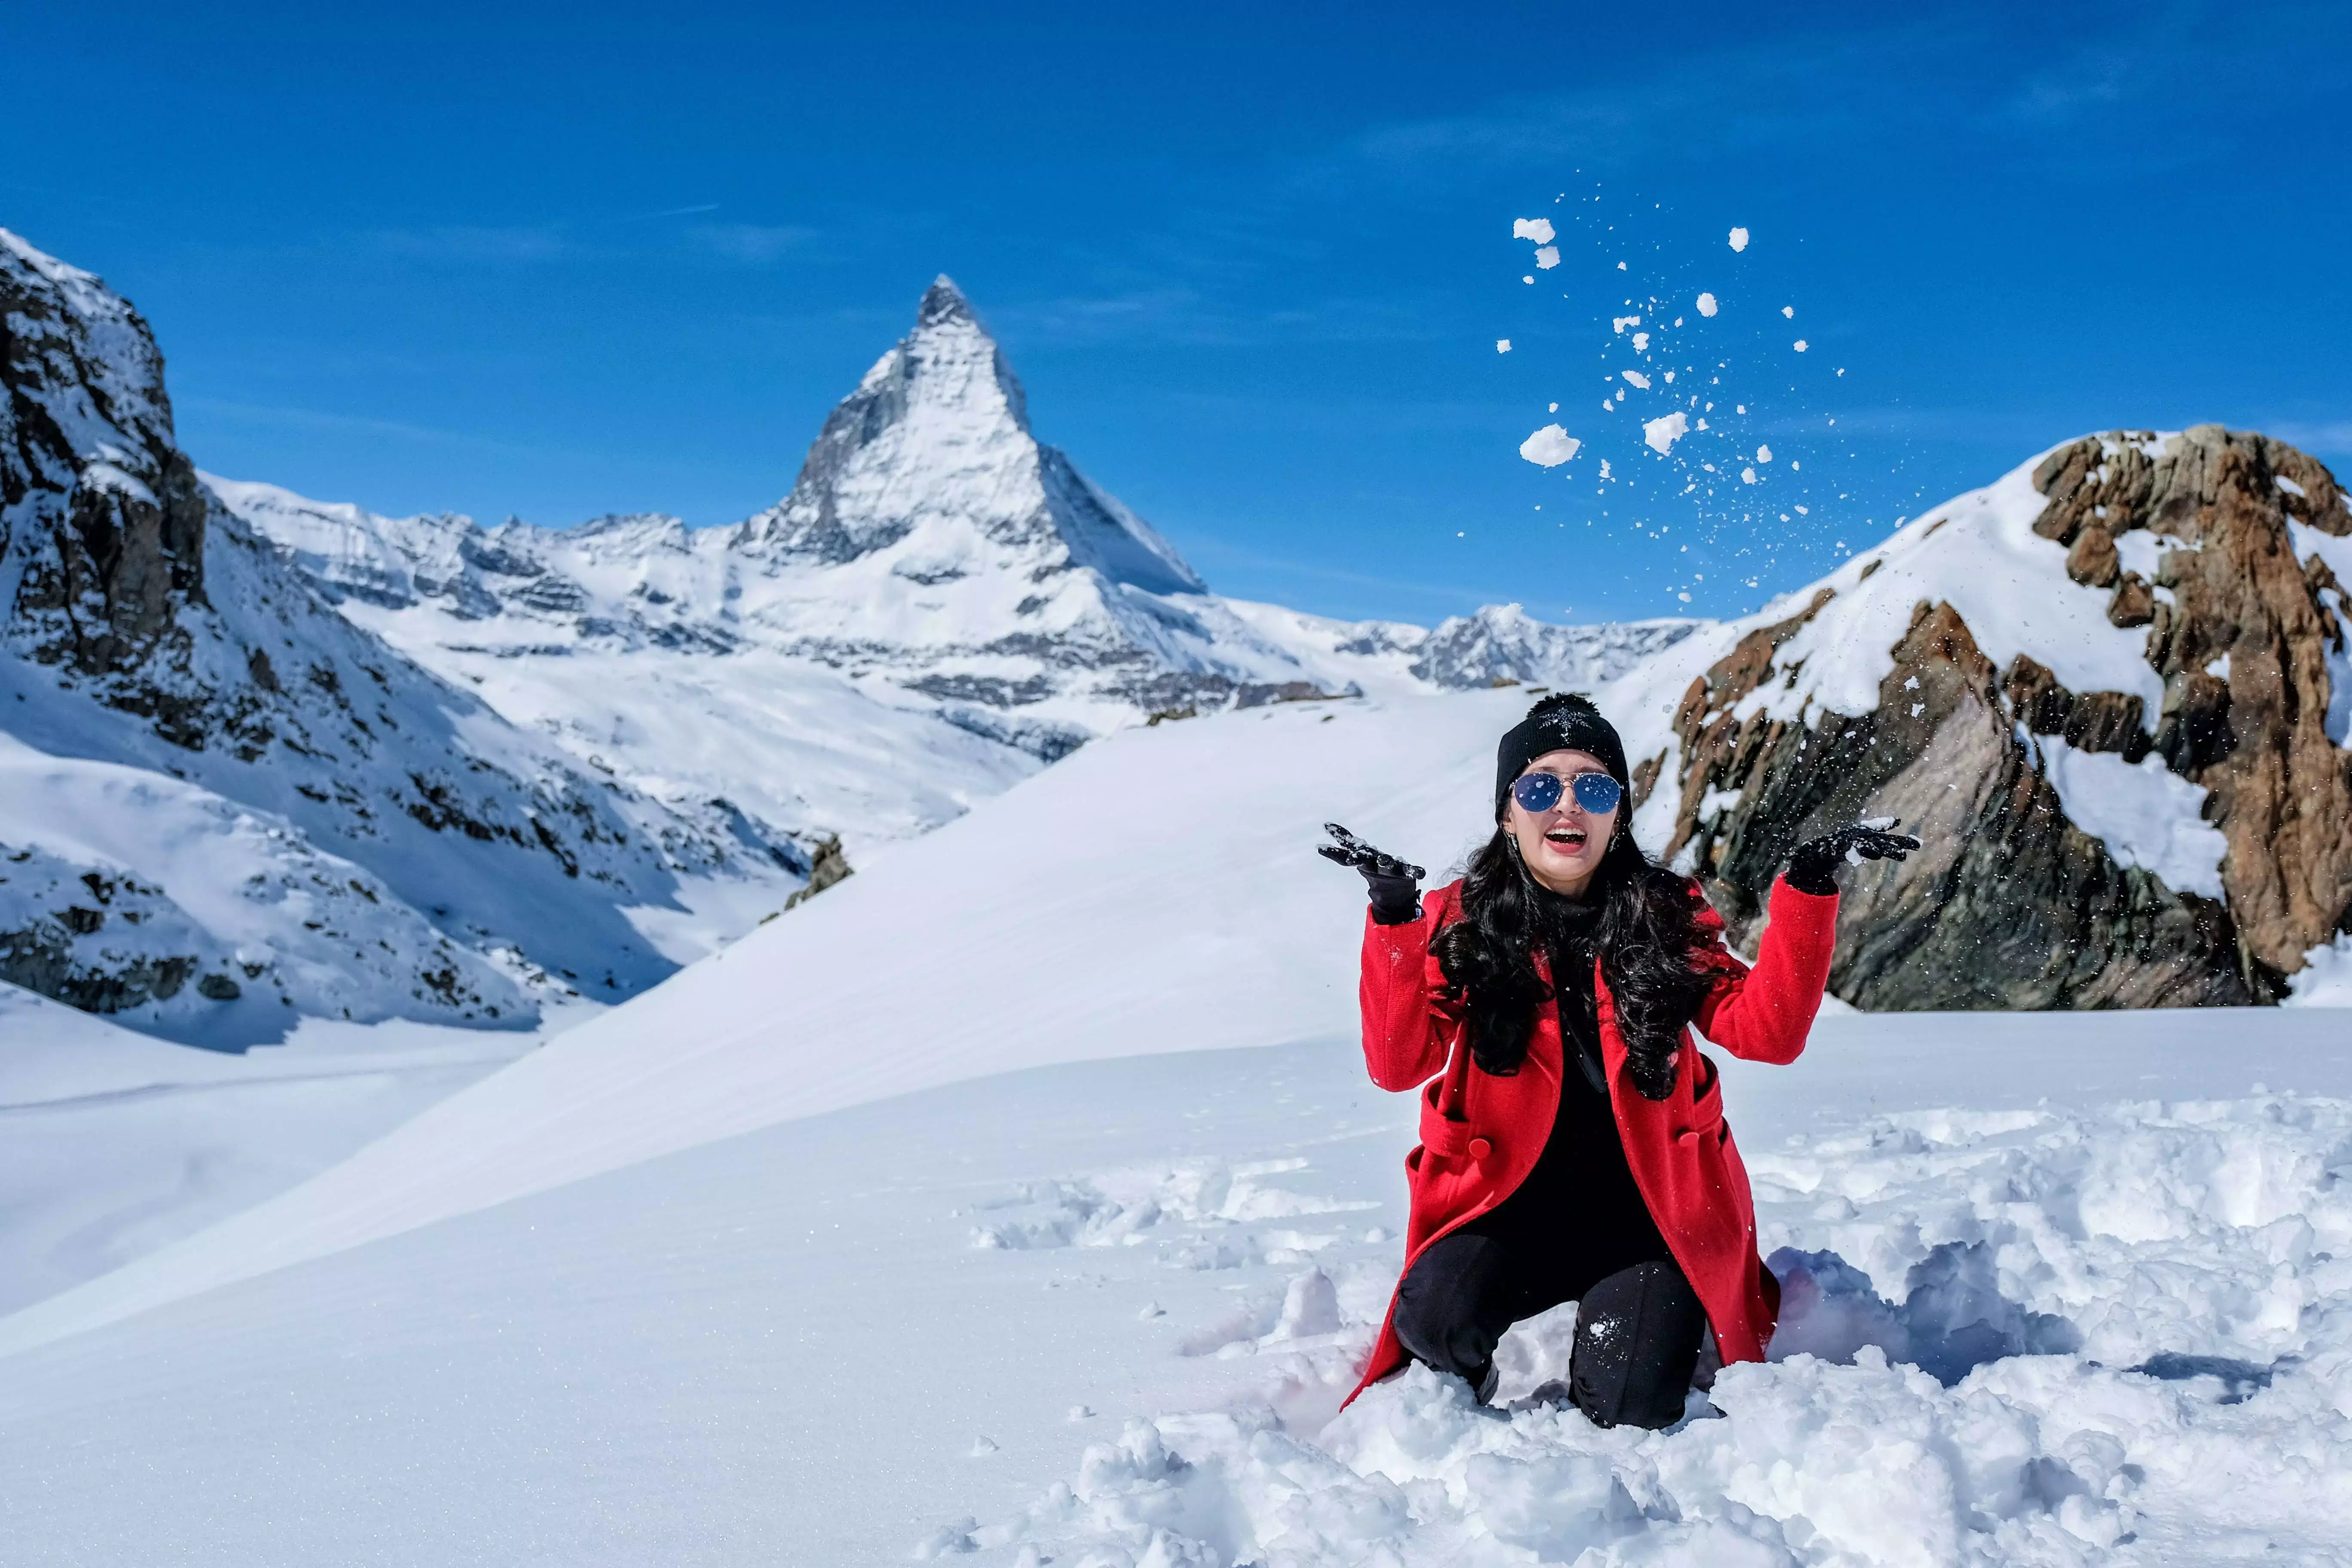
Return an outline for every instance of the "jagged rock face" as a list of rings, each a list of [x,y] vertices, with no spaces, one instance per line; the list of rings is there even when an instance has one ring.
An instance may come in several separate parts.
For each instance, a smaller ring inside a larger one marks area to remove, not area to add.
[[[2036,1008],[2245,1004],[2275,1001],[2286,977],[2352,916],[2352,762],[2327,717],[2345,668],[2341,588],[2314,542],[2352,534],[2339,489],[2319,463],[2277,442],[2204,426],[2168,439],[2124,432],[2067,445],[2022,475],[1927,516],[1780,620],[1755,626],[1689,687],[1675,719],[1683,764],[1672,849],[1702,875],[1739,935],[1754,937],[1764,892],[1795,843],[1861,816],[1899,816],[1927,841],[1908,865],[1849,872],[1832,989],[1864,1008]],[[1913,595],[1908,623],[1885,657],[1856,642],[1883,635],[1897,595]],[[2042,655],[2075,669],[2077,690],[2027,649],[2040,634]],[[2148,627],[2136,667],[2120,638]]]
[[[2343,587],[2322,554],[2295,549],[2295,524],[2337,539],[2352,535],[2352,516],[2332,475],[2312,457],[2266,437],[2209,426],[2192,428],[2151,458],[2141,444],[2086,439],[2050,454],[2034,476],[2050,502],[2035,531],[2068,547],[2067,570],[2078,584],[2112,590],[2109,616],[2118,626],[2147,625],[2147,658],[2165,683],[2152,742],[2174,772],[2212,792],[2211,818],[2230,841],[2222,869],[2230,907],[2252,962],[2284,974],[2342,926],[2352,900],[2352,763],[2341,725],[2328,732],[2344,667]],[[2141,743],[2138,733],[2120,724],[2119,751]]]
[[[202,594],[206,503],[189,464],[173,445],[161,358],[137,312],[86,274],[66,268],[0,230],[0,544],[16,568],[7,616],[30,638],[33,657],[97,679],[124,673],[153,655],[163,643],[185,639],[178,612]]]
[[[1564,626],[1536,622],[1517,604],[1483,607],[1472,616],[1453,617],[1440,624],[1418,647],[1410,673],[1434,685],[1453,689],[1466,689],[1515,682],[1549,685],[1562,689],[1585,689],[1619,678],[1643,660],[1683,640],[1704,623],[1693,620],[1662,620]]]

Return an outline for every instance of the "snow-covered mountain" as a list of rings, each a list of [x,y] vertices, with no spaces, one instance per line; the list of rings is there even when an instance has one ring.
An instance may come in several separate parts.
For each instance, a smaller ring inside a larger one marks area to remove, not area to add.
[[[13,790],[0,831],[0,979],[121,1012],[130,1022],[216,1038],[274,1037],[299,1011],[516,1025],[533,1013],[532,990],[552,984],[617,997],[652,982],[741,922],[726,894],[774,905],[803,879],[810,856],[713,802],[676,807],[589,770],[333,612],[207,489],[174,442],[161,357],[143,320],[98,280],[0,231],[0,722]]]
[[[1413,626],[1344,623],[1214,596],[1166,541],[1031,432],[1022,387],[965,298],[943,277],[923,296],[914,331],[883,355],[824,423],[788,497],[741,524],[695,531],[663,516],[608,517],[562,531],[447,516],[391,519],[258,484],[205,476],[207,484],[352,619],[585,759],[667,800],[683,794],[722,797],[778,835],[845,837],[855,863],[869,847],[929,829],[1095,736],[1159,713],[1422,683],[1408,666],[1429,635]]]

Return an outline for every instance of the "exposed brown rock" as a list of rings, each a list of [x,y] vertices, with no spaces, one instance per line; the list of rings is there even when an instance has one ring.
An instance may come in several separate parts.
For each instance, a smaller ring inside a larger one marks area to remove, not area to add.
[[[2297,563],[2286,525],[2289,518],[2335,536],[2352,535],[2352,516],[2334,476],[2309,455],[2266,437],[2208,425],[2189,429],[2152,460],[2121,437],[2078,441],[2046,461],[2048,506],[2036,530],[2053,539],[2077,536],[2104,507],[2103,524],[2116,535],[2141,527],[2181,542],[2161,555],[2156,589],[2170,601],[2154,605],[2147,657],[2166,683],[2157,742],[2173,771],[2210,791],[2210,816],[2230,840],[2222,879],[2251,961],[2282,973],[2299,969],[2304,952],[2344,927],[2352,900],[2352,754],[2330,742],[2324,730],[2330,692],[2326,657],[2342,634],[2319,596],[2334,577]],[[2284,477],[2303,493],[2282,489]]]
[[[2164,684],[2158,714],[2137,693],[2070,691],[2039,661],[2021,654],[1998,676],[1951,605],[1920,603],[1871,713],[1734,717],[1742,698],[1800,672],[1779,663],[1784,644],[1828,602],[1826,588],[1800,616],[1753,632],[1687,690],[1676,715],[1685,772],[1673,850],[1703,877],[1738,940],[1751,940],[1763,916],[1761,896],[1794,844],[1860,816],[1901,816],[1927,842],[1905,868],[1864,867],[1849,875],[1832,989],[1864,1007],[2074,1007],[2242,1004],[2274,1000],[2307,950],[2352,924],[2352,754],[2327,739],[2328,658],[2347,639],[2322,594],[2342,594],[2325,563],[2296,561],[2287,520],[2352,536],[2342,489],[2315,458],[2266,437],[2200,426],[2158,447],[2146,431],[2087,438],[2053,451],[2033,476],[2047,501],[2034,531],[2065,546],[2068,577],[2089,588],[2111,588],[2110,623],[2148,626],[2147,659]],[[2227,837],[2221,904],[2115,862],[2103,843],[2069,824],[2023,731],[2137,763],[2154,750],[2171,770],[2209,791],[2207,815]],[[2145,529],[2161,540],[2154,582],[2125,567],[2120,542]]]
[[[2241,972],[2231,922],[2221,905],[2173,893],[2147,872],[2116,865],[2100,842],[2070,825],[2030,751],[2017,741],[2003,689],[2018,695],[2053,734],[2075,719],[2107,740],[2126,710],[2072,697],[2040,667],[2021,658],[2000,683],[1960,618],[1948,605],[1920,605],[1873,712],[1856,717],[1820,713],[1817,728],[1758,716],[1736,725],[1719,703],[1713,722],[1685,743],[1714,763],[1687,779],[1681,837],[1738,942],[1752,941],[1764,918],[1760,897],[1795,844],[1863,815],[1899,816],[1926,843],[1899,873],[1872,866],[1848,874],[1831,987],[1843,998],[1871,1010],[2040,1008],[2242,1004],[2259,999]],[[1710,791],[1738,791],[1739,803],[1702,822],[1692,807]]]

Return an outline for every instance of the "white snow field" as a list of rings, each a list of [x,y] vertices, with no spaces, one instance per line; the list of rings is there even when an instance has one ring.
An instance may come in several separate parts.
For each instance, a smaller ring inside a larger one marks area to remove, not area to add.
[[[0,1311],[11,1310],[89,1279],[297,1184],[538,1044],[540,1036],[400,1021],[366,1026],[305,1018],[283,1044],[236,1053],[171,1044],[0,983]],[[545,1030],[576,1020],[578,1007],[550,1019]]]
[[[1773,1363],[1732,1368],[1670,1433],[1604,1432],[1531,1395],[1562,1370],[1565,1311],[1514,1332],[1500,1409],[1413,1371],[1332,1418],[1398,1268],[1412,1103],[1364,1081],[1353,1019],[1360,886],[1310,853],[1326,816],[1440,871],[1477,833],[1494,738],[1528,700],[1512,691],[1253,710],[1108,736],[666,983],[456,1094],[301,1187],[0,1322],[0,1562],[17,1563],[882,1563],[949,1554],[981,1564],[1933,1563],[2352,1562],[2352,1047],[2342,1012],[1826,1016],[1794,1067],[1725,1070],[1787,1309]],[[1654,670],[1602,693],[1632,720]]]

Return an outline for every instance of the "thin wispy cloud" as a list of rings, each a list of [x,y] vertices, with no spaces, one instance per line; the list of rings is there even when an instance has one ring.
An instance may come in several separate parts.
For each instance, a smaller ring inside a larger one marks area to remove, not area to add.
[[[820,231],[804,226],[784,225],[725,224],[695,226],[687,232],[689,240],[702,248],[729,260],[753,265],[768,264],[802,248],[817,237]]]
[[[526,264],[558,260],[572,253],[576,246],[560,228],[546,225],[513,226],[449,225],[378,230],[371,237],[376,245],[389,252],[418,259],[459,263]]]

